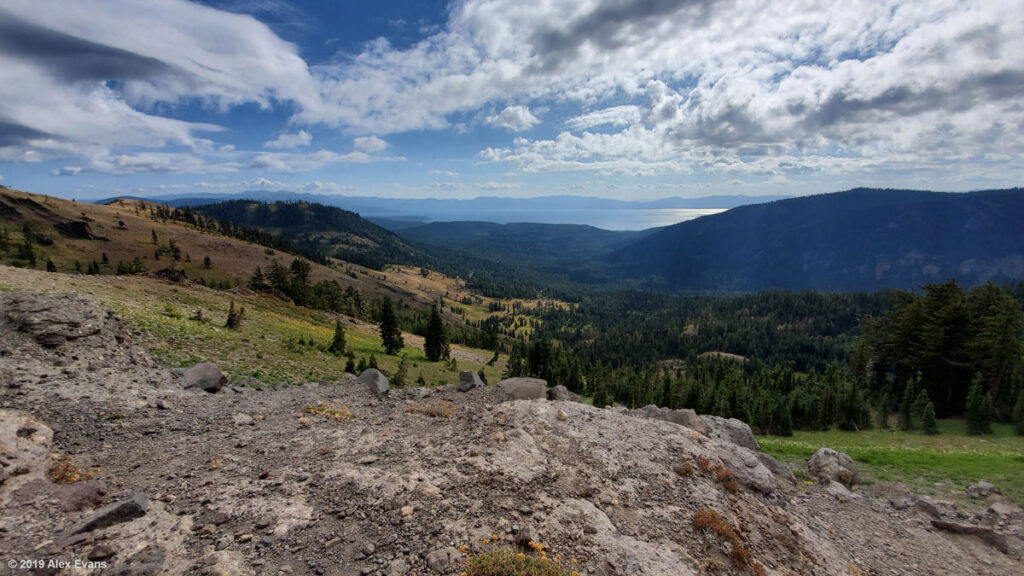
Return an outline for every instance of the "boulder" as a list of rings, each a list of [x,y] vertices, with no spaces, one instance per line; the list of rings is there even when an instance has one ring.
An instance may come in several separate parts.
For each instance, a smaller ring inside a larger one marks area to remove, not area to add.
[[[431,552],[426,556],[426,561],[429,568],[435,572],[449,574],[461,556],[459,552],[454,548],[448,547],[449,548],[438,549]]]
[[[364,371],[358,376],[356,382],[368,388],[371,393],[378,399],[384,399],[389,393],[389,385],[386,377],[379,370],[371,368]]]
[[[749,488],[765,494],[770,494],[776,491],[778,487],[774,473],[762,463],[758,457],[758,453],[731,443],[724,443],[716,447],[715,453],[721,460],[723,466],[732,472],[735,479],[738,483]]]
[[[833,481],[839,482],[848,488],[858,483],[859,479],[857,468],[852,458],[845,453],[821,446],[808,461],[808,473],[820,482],[825,483]]]
[[[757,452],[756,456],[762,465],[766,467],[770,471],[777,477],[782,479],[793,485],[797,485],[797,480],[791,469],[785,464],[777,460],[772,456],[766,453],[761,452]]]
[[[581,397],[571,392],[563,385],[558,385],[553,387],[547,391],[547,396],[550,401],[568,401],[579,402]]]
[[[652,404],[639,409],[629,412],[636,416],[666,421],[692,429],[703,434],[708,434],[708,429],[701,417],[697,415],[695,411],[691,409],[680,409],[674,410],[664,407],[658,407]]]
[[[502,392],[506,401],[517,400],[547,399],[547,383],[544,379],[518,377],[505,379],[498,383],[498,387]]]
[[[148,507],[148,497],[142,493],[137,493],[129,498],[112,504],[98,511],[72,529],[71,534],[79,534],[105,528],[117,524],[130,521],[145,515]]]
[[[759,446],[749,426],[742,421],[732,418],[726,419],[718,416],[708,415],[701,415],[700,419],[706,428],[706,435],[714,439],[735,444],[754,451],[759,451]]]
[[[1001,494],[1001,491],[988,481],[980,481],[969,485],[966,489],[966,495],[972,499],[981,499],[986,498],[994,494]]]
[[[215,393],[228,384],[228,377],[215,363],[209,362],[203,362],[195,365],[187,369],[183,374],[183,382],[182,387],[186,389],[199,389],[211,393]]]
[[[460,382],[457,388],[459,392],[466,392],[474,388],[482,387],[483,383],[478,373],[474,371],[460,371]]]

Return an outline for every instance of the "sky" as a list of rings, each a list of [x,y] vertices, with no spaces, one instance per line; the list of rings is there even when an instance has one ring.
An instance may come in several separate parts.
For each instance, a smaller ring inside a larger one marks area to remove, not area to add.
[[[0,0],[0,185],[71,198],[275,190],[392,197],[440,197],[584,195],[633,200],[730,194],[811,194],[864,186],[958,191],[1019,186],[1024,182],[1024,7],[1019,0],[466,0],[301,1],[297,0]]]

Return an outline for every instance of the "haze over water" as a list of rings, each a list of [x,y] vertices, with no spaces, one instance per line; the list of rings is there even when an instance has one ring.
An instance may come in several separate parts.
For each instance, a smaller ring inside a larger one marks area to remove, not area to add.
[[[470,211],[451,214],[449,218],[431,218],[435,221],[454,220],[469,220],[502,223],[528,223],[575,224],[588,225],[608,230],[642,230],[670,225],[707,215],[716,214],[726,210],[719,208],[708,208],[704,209],[561,209],[557,210],[515,209],[508,209],[497,211]]]

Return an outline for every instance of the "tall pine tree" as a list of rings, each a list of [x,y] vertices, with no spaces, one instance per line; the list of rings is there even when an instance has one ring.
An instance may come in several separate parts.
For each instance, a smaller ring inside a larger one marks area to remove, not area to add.
[[[335,325],[333,338],[328,350],[332,354],[336,356],[341,356],[345,353],[347,345],[346,342],[346,337],[343,325],[340,320],[336,320],[336,325]]]
[[[435,362],[449,358],[450,354],[448,337],[444,325],[443,320],[437,305],[436,304],[432,307],[426,330],[424,348],[425,355],[429,361]]]
[[[380,332],[382,343],[386,353],[390,355],[395,355],[403,348],[404,342],[395,312],[390,298],[384,298],[381,303],[380,314]]]

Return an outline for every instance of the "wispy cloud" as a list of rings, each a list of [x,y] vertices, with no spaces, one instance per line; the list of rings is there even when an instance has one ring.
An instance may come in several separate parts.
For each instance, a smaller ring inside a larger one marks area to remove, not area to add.
[[[312,135],[303,129],[296,133],[283,133],[273,140],[264,143],[264,148],[281,149],[286,149],[306,146],[310,145],[312,141]]]

